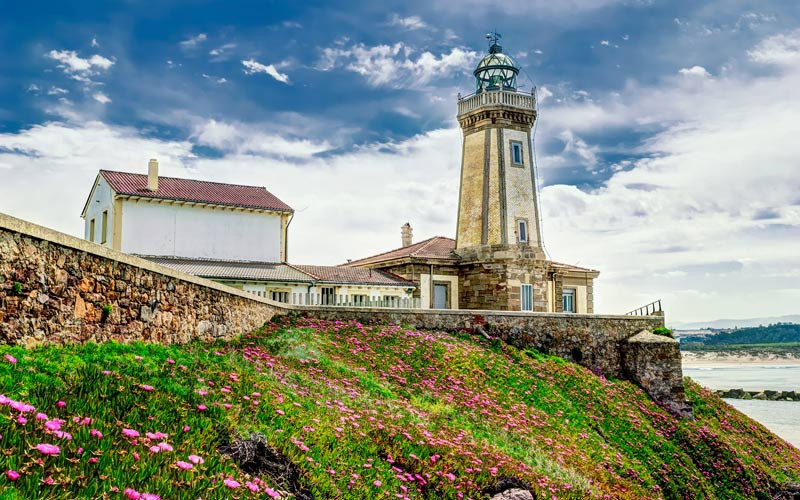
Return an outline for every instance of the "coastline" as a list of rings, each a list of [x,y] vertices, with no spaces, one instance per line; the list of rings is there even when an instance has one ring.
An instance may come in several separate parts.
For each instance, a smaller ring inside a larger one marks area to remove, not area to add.
[[[698,368],[713,367],[728,367],[732,365],[765,366],[800,366],[800,358],[792,354],[780,355],[772,353],[765,353],[751,354],[709,351],[698,352],[694,351],[682,351],[682,363],[684,367],[694,367]]]

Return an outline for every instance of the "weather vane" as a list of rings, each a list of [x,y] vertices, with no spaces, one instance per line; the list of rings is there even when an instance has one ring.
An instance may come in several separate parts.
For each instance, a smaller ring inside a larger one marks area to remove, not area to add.
[[[487,41],[491,41],[492,45],[497,45],[502,37],[501,33],[500,35],[495,29],[493,32],[486,33],[485,37]]]

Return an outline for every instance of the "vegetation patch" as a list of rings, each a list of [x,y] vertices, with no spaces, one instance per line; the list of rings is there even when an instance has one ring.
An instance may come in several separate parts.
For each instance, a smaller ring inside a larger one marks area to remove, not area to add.
[[[141,343],[36,348],[0,346],[0,498],[229,498],[484,499],[508,477],[525,485],[537,499],[633,499],[770,498],[770,492],[800,479],[800,452],[687,378],[687,394],[697,417],[695,421],[677,420],[630,382],[606,379],[562,359],[474,337],[388,325],[278,318],[262,329],[229,342],[165,346]]]

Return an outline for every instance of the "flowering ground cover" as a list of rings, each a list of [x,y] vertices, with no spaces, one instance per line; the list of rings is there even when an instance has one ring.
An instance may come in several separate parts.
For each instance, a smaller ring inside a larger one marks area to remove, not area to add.
[[[464,335],[422,331],[391,325],[367,325],[285,317],[228,343],[165,346],[142,343],[44,347],[33,350],[0,346],[0,497],[5,498],[291,498],[487,498],[486,494],[501,477],[513,477],[528,483],[538,499],[635,498],[771,498],[770,489],[800,478],[800,452],[689,380],[686,389],[697,416],[696,421],[678,421],[627,381],[607,380],[564,360]],[[261,463],[285,462],[284,470],[255,467],[230,451],[253,433],[267,457]]]

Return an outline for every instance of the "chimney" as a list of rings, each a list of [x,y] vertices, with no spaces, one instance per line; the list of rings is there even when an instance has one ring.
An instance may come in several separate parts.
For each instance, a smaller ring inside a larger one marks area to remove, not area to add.
[[[158,189],[158,159],[150,159],[148,165],[148,184],[147,188],[149,191],[156,192]]]
[[[410,223],[406,222],[401,228],[402,247],[409,247],[412,243],[412,236],[413,232]]]

